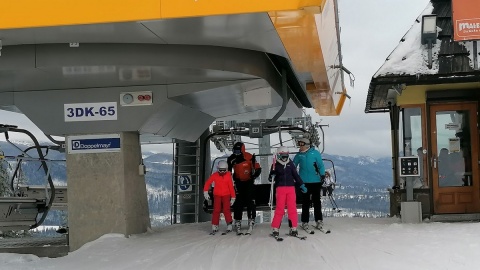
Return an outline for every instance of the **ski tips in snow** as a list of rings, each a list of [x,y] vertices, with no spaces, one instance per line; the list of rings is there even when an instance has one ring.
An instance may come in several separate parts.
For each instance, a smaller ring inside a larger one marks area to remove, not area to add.
[[[327,234],[331,233],[331,230],[330,229],[326,229],[320,228],[322,229],[318,229],[325,234]]]
[[[313,234],[316,232],[314,230],[306,229],[302,227],[302,229],[308,233],[309,234]]]
[[[307,236],[303,236],[298,234],[299,235],[292,235],[288,233],[285,234],[288,236],[297,238],[301,240],[306,240],[307,238]]]
[[[270,234],[270,236],[276,239],[276,241],[283,241],[283,238],[277,235]]]
[[[315,228],[321,232],[325,234],[327,234],[331,233],[331,230],[323,227],[318,227],[314,226],[314,228]]]

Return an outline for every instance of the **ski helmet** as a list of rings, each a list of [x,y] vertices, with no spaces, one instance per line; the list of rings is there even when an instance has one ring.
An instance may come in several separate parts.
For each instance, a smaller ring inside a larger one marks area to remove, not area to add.
[[[298,139],[297,143],[300,147],[301,146],[300,144],[302,143],[307,146],[310,145],[310,140],[307,138],[301,138],[299,139]]]
[[[233,154],[237,155],[241,155],[243,151],[242,150],[242,149],[244,146],[243,142],[236,142],[234,145],[232,150]]]
[[[277,159],[284,161],[287,161],[289,157],[289,152],[288,148],[284,146],[280,146],[277,150]]]
[[[225,160],[221,160],[221,162],[220,160],[217,166],[217,169],[220,174],[225,174],[228,168],[228,165],[226,161]]]

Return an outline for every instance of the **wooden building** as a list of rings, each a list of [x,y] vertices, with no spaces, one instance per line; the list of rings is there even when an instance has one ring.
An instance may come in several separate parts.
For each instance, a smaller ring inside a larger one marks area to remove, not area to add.
[[[422,215],[440,220],[453,218],[458,220],[479,219],[480,215],[479,132],[478,126],[480,93],[480,72],[478,68],[479,46],[475,40],[480,38],[480,0],[431,0],[425,9],[373,77],[368,90],[365,113],[390,113],[392,144],[393,183],[391,191],[391,215],[399,215],[401,202],[410,201],[421,202]],[[420,176],[409,178],[401,177],[398,160],[403,156],[419,156]],[[426,29],[432,21],[436,32],[433,39],[428,40],[428,35],[433,34]],[[413,187],[413,191],[406,186],[406,179]],[[464,13],[471,18],[459,18]]]

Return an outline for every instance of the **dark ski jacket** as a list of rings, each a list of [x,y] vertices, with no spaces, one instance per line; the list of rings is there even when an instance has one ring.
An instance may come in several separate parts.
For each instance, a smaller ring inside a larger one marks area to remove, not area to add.
[[[236,142],[233,148],[241,151],[240,155],[231,154],[227,159],[228,169],[231,173],[233,168],[233,178],[235,182],[240,181],[252,181],[258,177],[261,173],[261,168],[259,164],[255,159],[255,156],[249,153],[245,149],[245,145],[241,142]]]
[[[289,159],[285,165],[276,160],[275,167],[274,169],[272,163],[271,169],[269,175],[269,181],[274,175],[274,183],[275,187],[284,186],[295,186],[300,187],[303,183],[302,179],[297,172],[296,168],[293,162]]]

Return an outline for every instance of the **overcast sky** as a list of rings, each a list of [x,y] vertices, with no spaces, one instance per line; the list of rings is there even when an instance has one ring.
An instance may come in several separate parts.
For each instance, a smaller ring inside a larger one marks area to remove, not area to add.
[[[388,113],[364,114],[367,91],[371,78],[384,62],[386,58],[395,48],[404,34],[410,29],[416,19],[427,6],[428,0],[338,0],[339,5],[341,32],[341,41],[344,66],[354,74],[356,80],[354,88],[350,86],[347,74],[345,83],[349,94],[352,98],[346,101],[340,117],[320,117],[311,109],[306,112],[314,116],[314,120],[330,126],[325,129],[325,153],[349,156],[365,155],[375,157],[391,156],[391,143]],[[42,134],[25,116],[0,110],[0,123],[16,124],[21,128],[27,129],[38,134]],[[171,146],[165,146],[158,148],[166,152],[172,152]]]
[[[413,24],[415,20],[427,6],[428,0],[339,0],[339,16],[341,28],[341,41],[344,66],[354,74],[356,79],[354,88],[350,87],[348,77],[345,82],[349,94],[352,98],[346,102],[340,117],[322,117],[322,123],[330,125],[326,130],[325,152],[330,154],[347,155],[365,155],[374,157],[391,156],[391,148],[390,127],[388,113],[365,114],[364,112],[368,87],[372,77],[385,61],[387,57],[398,44],[400,40]]]

